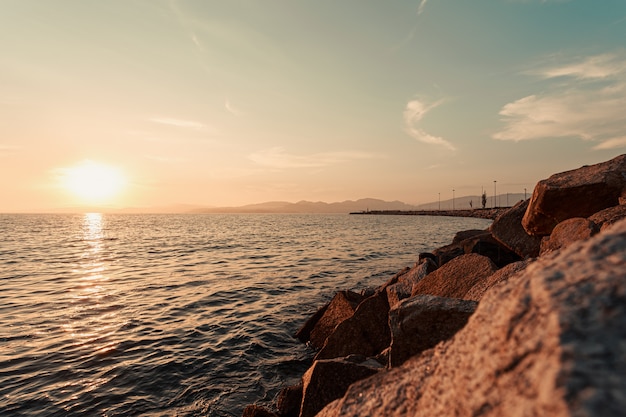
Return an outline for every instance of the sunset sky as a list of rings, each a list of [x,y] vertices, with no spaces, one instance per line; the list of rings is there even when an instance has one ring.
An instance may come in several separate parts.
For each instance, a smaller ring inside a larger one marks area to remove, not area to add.
[[[212,1],[208,0],[0,0],[0,212],[41,211],[97,204],[106,207],[145,207],[181,204],[232,206],[276,200],[332,202],[369,197],[418,204],[462,195],[479,195],[482,187],[490,191],[496,179],[499,192],[523,193],[539,180],[557,172],[607,160],[626,151],[626,0],[315,0]]]

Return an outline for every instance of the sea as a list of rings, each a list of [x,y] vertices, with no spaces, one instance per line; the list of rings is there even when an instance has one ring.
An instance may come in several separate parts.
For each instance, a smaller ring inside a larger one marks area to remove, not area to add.
[[[458,230],[488,228],[489,220],[466,218],[427,216],[321,214],[84,214],[0,214],[0,416],[240,416],[247,404],[271,405],[281,387],[296,383],[310,364],[315,351],[292,337],[301,325],[339,290],[359,290],[380,285],[406,266],[413,266],[421,253],[448,244]]]

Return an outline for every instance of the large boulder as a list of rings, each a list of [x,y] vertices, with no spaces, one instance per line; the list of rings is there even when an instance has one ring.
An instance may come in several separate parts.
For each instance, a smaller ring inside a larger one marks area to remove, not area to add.
[[[592,236],[597,233],[598,229],[595,223],[585,218],[571,218],[560,223],[554,228],[550,236],[547,236],[542,239],[540,255],[542,255],[568,246],[574,242],[588,239]]]
[[[492,260],[499,268],[522,259],[514,252],[510,250],[495,239],[489,231],[485,231],[484,233],[467,239],[459,243],[463,246],[465,254],[474,253],[485,256]]]
[[[533,236],[529,235],[522,226],[522,220],[527,209],[530,200],[526,200],[519,203],[496,218],[489,228],[493,237],[503,245],[524,259],[538,256],[540,249],[541,237]]]
[[[317,417],[329,417],[367,415],[404,417],[409,416],[548,416],[553,417],[624,416],[626,408],[626,284],[624,269],[626,262],[626,220],[586,241],[577,242],[562,250],[545,256],[528,266],[525,270],[487,292],[465,327],[451,339],[409,360],[401,366],[353,384],[342,398],[330,404]]]
[[[512,263],[500,269],[485,279],[477,282],[465,295],[464,299],[469,300],[480,301],[486,292],[495,285],[507,280],[530,265],[532,261],[530,258],[525,260]]]
[[[389,319],[392,338],[389,355],[389,366],[394,367],[400,365],[412,356],[431,348],[441,341],[449,339],[466,324],[468,319],[475,311],[477,303],[473,301],[440,297],[429,295],[420,295],[406,300],[390,310]]]
[[[385,291],[377,291],[374,295],[361,302],[352,316],[337,325],[320,351],[316,355],[315,360],[343,357],[353,354],[357,354],[371,357],[376,355],[389,346],[390,340],[390,334],[388,322],[389,305]]]
[[[277,414],[281,417],[298,417],[300,413],[300,409],[303,395],[303,387],[302,382],[300,384],[282,388],[276,401]]]
[[[329,403],[343,396],[350,385],[357,381],[368,377],[376,373],[382,369],[382,365],[373,360],[359,361],[354,361],[349,358],[339,359],[321,360],[315,361],[311,367],[304,375],[302,379],[303,383],[303,394],[300,412],[300,417],[313,417]]]
[[[609,161],[553,175],[547,179],[540,181],[536,186],[530,201],[529,206],[522,220],[523,227],[529,234],[541,236],[549,235],[558,223],[573,217],[588,217],[606,208],[618,205],[626,186],[626,155],[621,155]]]
[[[497,270],[497,266],[488,258],[484,256],[476,254],[468,254],[459,256],[425,277],[413,287],[412,296],[423,294],[436,295],[436,296],[452,298],[464,298],[466,293],[475,285],[480,281],[487,278]]]
[[[410,297],[413,287],[427,275],[437,269],[437,265],[430,258],[425,258],[423,262],[417,265],[398,278],[397,282],[391,285],[385,287],[390,308],[392,308],[404,299]]]
[[[620,205],[608,208],[596,213],[589,217],[589,221],[590,220],[595,223],[600,231],[604,230],[620,220],[626,217],[626,205]]]
[[[340,323],[353,315],[358,305],[364,298],[360,294],[350,291],[338,291],[328,305],[323,314],[315,324],[310,334],[310,343],[314,348],[319,349],[323,346],[327,338],[333,331],[336,326]]]

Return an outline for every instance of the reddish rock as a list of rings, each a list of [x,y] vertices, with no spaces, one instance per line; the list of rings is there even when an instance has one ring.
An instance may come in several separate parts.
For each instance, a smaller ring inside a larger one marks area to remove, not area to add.
[[[539,182],[536,186],[530,201],[529,206],[521,223],[528,234],[541,236],[549,235],[558,223],[573,217],[588,217],[606,208],[617,206],[626,186],[626,155],[621,155],[609,161],[553,175],[547,179]]]
[[[571,218],[560,223],[555,227],[549,237],[544,237],[542,241],[540,254],[542,255],[568,246],[572,243],[581,240],[585,240],[597,233],[598,229],[594,222],[584,218]]]
[[[283,388],[279,393],[276,403],[276,407],[278,411],[278,415],[281,417],[299,417],[303,393],[303,386],[301,382],[300,384]]]
[[[341,291],[336,293],[321,317],[317,322],[310,334],[310,343],[314,348],[319,349],[323,346],[327,338],[333,331],[337,325],[353,315],[356,308],[363,299],[361,295],[351,291]]]
[[[294,337],[301,341],[303,343],[307,343],[310,339],[311,333],[317,323],[321,318],[324,314],[330,303],[329,302],[317,310],[305,323],[296,333]]]
[[[522,225],[522,219],[528,207],[529,201],[528,199],[517,204],[507,211],[499,215],[494,221],[489,229],[493,237],[503,245],[524,259],[538,256],[540,251],[541,237],[528,235]]]
[[[476,254],[467,254],[456,258],[425,277],[413,287],[412,296],[423,294],[428,294],[442,297],[457,298],[464,298],[465,294],[475,285],[480,281],[485,279],[495,272],[497,269],[496,265],[488,258],[484,256]]]
[[[484,295],[490,288],[499,283],[507,280],[516,274],[524,270],[527,266],[531,264],[531,259],[512,263],[500,269],[485,279],[480,281],[475,285],[466,293],[464,298],[468,300],[480,301]]]
[[[275,413],[271,412],[260,406],[256,405],[247,405],[243,412],[242,417],[280,417]]]
[[[465,251],[462,245],[458,243],[454,243],[438,248],[433,251],[433,255],[437,258],[437,265],[440,267],[446,264],[452,260],[456,258],[465,254]]]
[[[396,307],[390,310],[389,319],[392,338],[389,355],[389,366],[394,367],[400,365],[412,356],[433,347],[438,343],[451,337],[463,327],[476,308],[477,302],[473,301],[440,297],[429,295],[419,295],[412,298],[405,300]]]
[[[427,258],[422,263],[417,265],[398,278],[396,283],[385,288],[387,295],[389,306],[392,308],[402,300],[411,296],[413,286],[419,282],[423,278],[430,273],[437,269],[437,265],[432,260]]]
[[[477,236],[484,235],[486,232],[486,230],[473,229],[469,229],[471,230],[460,231],[456,233],[452,241],[452,245],[453,244],[459,243],[465,240],[473,238]]]
[[[492,236],[488,231],[460,242],[466,254],[473,253],[485,256],[492,260],[499,268],[512,263],[522,259],[514,252],[504,246]]]
[[[514,277],[487,292],[465,327],[451,339],[409,360],[401,366],[354,383],[342,398],[328,405],[317,417],[362,416],[479,416],[483,417],[520,416],[578,417],[587,416],[625,416],[626,405],[626,281],[623,274],[626,261],[626,220],[586,241],[579,241],[560,251],[540,258]]]
[[[327,339],[325,344],[316,356],[315,360],[343,357],[353,354],[358,354],[370,357],[377,355],[390,344],[390,334],[388,322],[388,315],[389,307],[385,290],[377,293],[363,301],[357,308],[353,315],[339,324]]]
[[[613,224],[626,217],[626,205],[620,205],[608,208],[596,213],[589,217],[589,220],[593,221],[598,227],[602,231],[609,227]]]
[[[368,377],[378,372],[383,366],[372,360],[361,363],[357,363],[344,359],[331,359],[329,360],[319,360],[314,362],[312,366],[303,376],[303,396],[301,406],[300,417],[313,417],[329,403],[337,399],[342,397],[350,385],[357,381]]]

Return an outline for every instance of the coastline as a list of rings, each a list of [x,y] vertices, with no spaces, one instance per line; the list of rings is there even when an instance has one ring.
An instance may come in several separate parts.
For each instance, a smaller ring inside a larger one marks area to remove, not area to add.
[[[465,217],[488,219],[494,220],[502,213],[507,211],[512,207],[499,207],[497,208],[479,209],[465,210],[467,209],[457,210],[413,210],[409,211],[401,210],[371,210],[348,213],[352,215],[411,215],[434,216]]]

